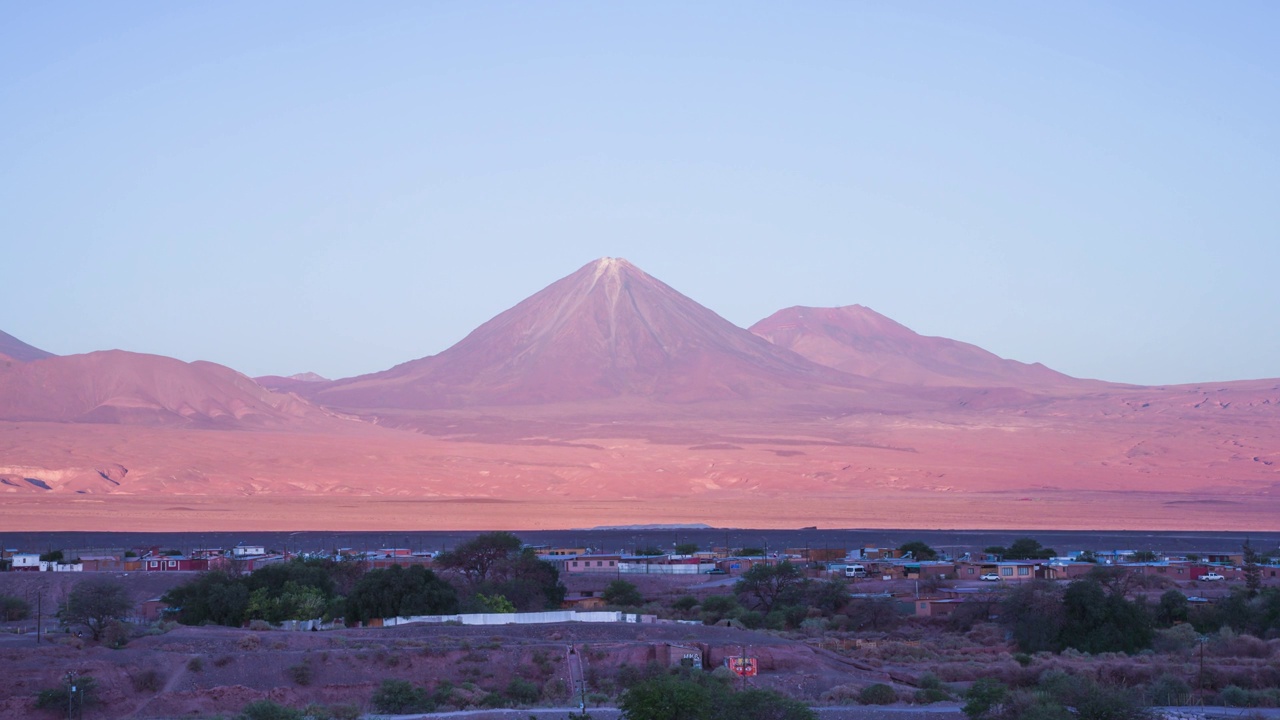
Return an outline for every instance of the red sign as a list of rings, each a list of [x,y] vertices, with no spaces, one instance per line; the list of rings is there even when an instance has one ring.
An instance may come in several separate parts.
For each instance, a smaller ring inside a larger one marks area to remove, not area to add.
[[[726,657],[725,664],[739,676],[748,677],[755,677],[757,674],[757,659],[753,657],[734,656]]]

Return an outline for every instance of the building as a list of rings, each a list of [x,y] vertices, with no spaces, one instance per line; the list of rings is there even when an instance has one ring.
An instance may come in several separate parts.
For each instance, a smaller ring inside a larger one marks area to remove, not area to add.
[[[199,559],[182,556],[159,556],[147,558],[142,561],[142,570],[148,572],[197,571],[204,571],[209,570],[210,563],[209,559]]]
[[[562,561],[564,573],[619,573],[618,563],[622,560],[620,555],[581,555],[579,556],[572,556]]]

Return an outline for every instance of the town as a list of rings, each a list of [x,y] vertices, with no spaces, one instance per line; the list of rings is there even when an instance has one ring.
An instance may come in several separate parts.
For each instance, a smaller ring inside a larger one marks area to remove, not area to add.
[[[0,559],[0,642],[13,678],[0,704],[10,717],[37,716],[42,703],[97,703],[102,712],[148,717],[234,712],[256,705],[332,718],[349,713],[489,708],[610,707],[660,669],[736,676],[811,705],[854,709],[883,702],[916,704],[961,703],[994,678],[1011,694],[1036,691],[1046,670],[1091,677],[1140,705],[1226,704],[1265,707],[1280,705],[1271,660],[1280,628],[1280,548],[1207,544],[1200,551],[1057,550],[1025,536],[1001,546],[933,548],[922,540],[858,546],[758,547],[637,539],[626,548],[526,543],[512,533],[492,531],[437,550],[403,547],[303,549],[244,543],[223,547],[60,548],[41,552],[6,549]],[[96,697],[69,696],[72,676],[93,678]],[[1207,655],[1202,667],[1188,664],[1196,651]]]

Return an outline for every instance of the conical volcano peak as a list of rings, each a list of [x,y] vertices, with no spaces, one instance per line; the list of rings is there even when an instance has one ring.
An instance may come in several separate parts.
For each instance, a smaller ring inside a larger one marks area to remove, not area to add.
[[[854,379],[809,361],[739,328],[621,258],[605,257],[592,261],[482,325],[457,344],[435,356],[412,361],[382,373],[342,381],[320,392],[331,403],[345,407],[394,407],[424,409],[453,406],[550,403],[630,396],[684,402],[786,394],[799,388],[849,387]]]

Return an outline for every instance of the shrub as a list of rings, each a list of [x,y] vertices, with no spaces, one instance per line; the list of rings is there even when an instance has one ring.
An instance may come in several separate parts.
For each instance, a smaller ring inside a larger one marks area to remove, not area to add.
[[[0,620],[7,621],[19,621],[27,619],[30,614],[30,607],[28,602],[21,598],[4,595],[0,595]]]
[[[1164,673],[1147,689],[1153,705],[1181,705],[1186,703],[1190,695],[1190,686],[1179,677],[1170,673]]]
[[[672,604],[672,608],[678,611],[687,612],[691,610],[699,604],[697,598],[691,595],[685,595],[675,600]]]
[[[149,669],[141,672],[136,675],[132,676],[131,681],[133,688],[138,692],[157,692],[163,687],[164,683],[163,677],[155,669]]]
[[[132,634],[132,628],[128,624],[116,619],[113,619],[108,621],[103,631],[103,642],[112,648],[117,649],[124,647],[130,639]]]
[[[914,695],[914,701],[918,704],[930,704],[940,702],[946,702],[951,700],[952,696],[944,690],[931,688],[917,690]]]
[[[224,667],[234,661],[233,657],[229,655],[222,655],[212,661],[213,665],[216,667]]]
[[[261,639],[256,635],[246,635],[238,640],[236,644],[239,649],[245,651],[255,651],[261,646]]]
[[[201,672],[203,669],[203,661],[201,657],[197,656],[189,659],[189,660],[186,666],[189,671],[194,672]]]
[[[392,714],[404,714],[422,712],[432,712],[434,708],[434,703],[423,688],[416,687],[407,681],[392,679],[382,680],[381,686],[375,692],[371,700],[377,712]]]
[[[72,686],[64,682],[60,686],[39,691],[36,700],[36,707],[42,709],[50,709],[59,713],[65,711],[74,712],[95,705],[97,701],[97,685],[94,677],[86,675],[76,677],[74,682],[75,694],[71,693]]]
[[[311,684],[313,677],[313,671],[309,662],[305,661],[299,664],[294,665],[286,669],[286,675],[295,683],[302,686],[307,686]]]
[[[531,682],[518,678],[513,678],[507,686],[505,690],[505,695],[513,702],[519,704],[530,705],[537,702],[541,696],[541,692],[538,686]]]
[[[1219,693],[1219,702],[1223,705],[1231,707],[1247,707],[1250,703],[1250,695],[1248,691],[1234,685],[1230,685],[1222,689]]]
[[[303,720],[304,716],[301,710],[280,705],[272,701],[264,699],[247,704],[242,710],[241,715],[242,720]]]
[[[862,689],[859,695],[859,700],[862,704],[871,705],[885,705],[897,702],[898,698],[897,693],[891,686],[882,683],[878,683],[866,687]]]

